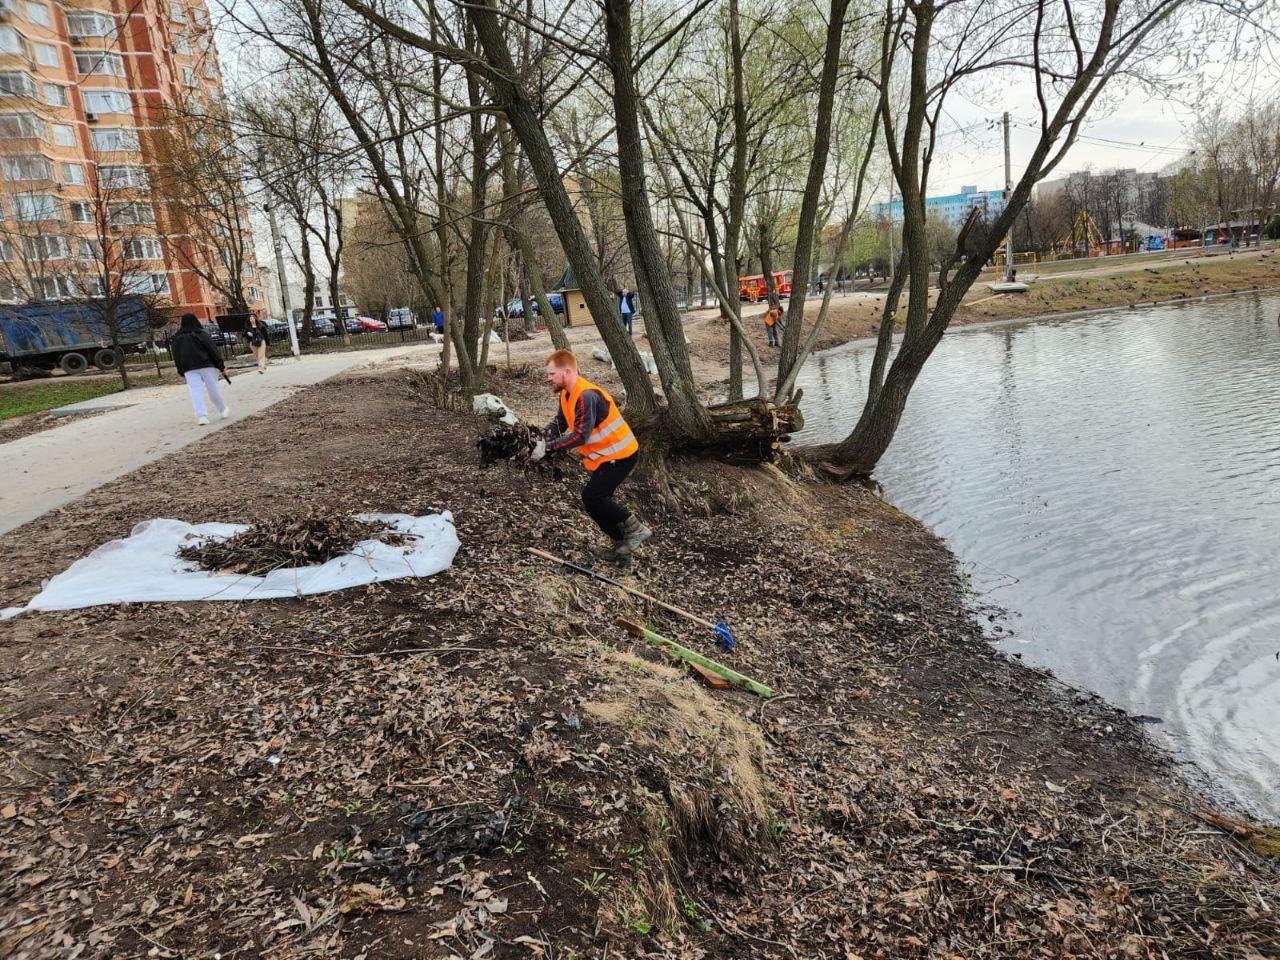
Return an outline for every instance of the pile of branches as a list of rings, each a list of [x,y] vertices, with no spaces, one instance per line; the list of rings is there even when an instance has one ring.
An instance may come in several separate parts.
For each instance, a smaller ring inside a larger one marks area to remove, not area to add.
[[[177,555],[205,570],[263,576],[277,569],[322,564],[333,558],[349,554],[359,542],[374,539],[392,545],[404,545],[410,538],[382,523],[362,521],[351,517],[334,515],[315,508],[286,513],[272,520],[262,521],[227,539],[201,538],[181,548]]]
[[[498,462],[512,463],[530,466],[529,458],[538,442],[545,439],[541,430],[523,423],[511,425],[497,423],[476,441],[481,468],[487,468]],[[564,452],[548,452],[545,458],[534,465],[536,469],[548,471],[556,478],[560,478]]]
[[[527,341],[532,339],[522,323],[510,324],[498,329],[499,336],[508,342],[516,342]]]

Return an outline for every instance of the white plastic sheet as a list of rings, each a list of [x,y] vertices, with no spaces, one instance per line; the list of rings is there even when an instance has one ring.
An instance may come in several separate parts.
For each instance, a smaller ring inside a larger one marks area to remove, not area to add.
[[[194,536],[230,537],[248,527],[225,523],[190,524],[172,519],[156,519],[137,524],[129,537],[104,544],[50,580],[28,606],[7,608],[0,616],[6,619],[26,611],[72,609],[124,602],[194,601],[234,601],[291,597],[328,592],[381,581],[412,577],[429,577],[450,567],[460,544],[449,512],[438,514],[419,517],[402,514],[362,514],[359,519],[382,522],[414,538],[404,545],[394,546],[374,540],[360,542],[351,553],[317,566],[278,569],[264,577],[204,571],[178,557],[176,552]]]

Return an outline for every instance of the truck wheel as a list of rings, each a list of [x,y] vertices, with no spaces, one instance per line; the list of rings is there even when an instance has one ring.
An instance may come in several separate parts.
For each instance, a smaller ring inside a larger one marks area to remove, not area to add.
[[[73,374],[80,373],[86,370],[88,365],[88,361],[84,355],[76,352],[65,353],[60,359],[59,365],[64,372],[68,374]]]
[[[96,367],[103,371],[112,371],[118,369],[122,359],[121,353],[113,348],[104,348],[97,351],[93,358],[93,362]]]

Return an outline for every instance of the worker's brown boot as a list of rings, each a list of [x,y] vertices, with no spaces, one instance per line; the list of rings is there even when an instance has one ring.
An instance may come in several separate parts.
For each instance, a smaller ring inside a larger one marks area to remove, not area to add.
[[[613,540],[610,547],[601,547],[594,550],[595,554],[601,558],[614,562],[621,566],[627,566],[631,563],[633,552],[625,540]]]
[[[625,544],[631,553],[637,550],[652,536],[652,531],[641,523],[633,513],[624,523],[622,530]]]

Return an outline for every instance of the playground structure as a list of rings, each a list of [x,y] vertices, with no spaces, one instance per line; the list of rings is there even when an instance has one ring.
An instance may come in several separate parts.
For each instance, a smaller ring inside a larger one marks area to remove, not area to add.
[[[1073,223],[1069,233],[1060,238],[1052,247],[1055,256],[1065,258],[1087,256],[1092,257],[1111,253],[1111,243],[1104,239],[1089,210],[1085,209],[1080,212]]]

